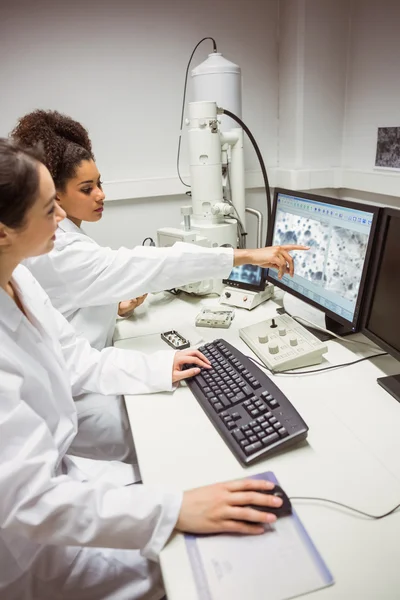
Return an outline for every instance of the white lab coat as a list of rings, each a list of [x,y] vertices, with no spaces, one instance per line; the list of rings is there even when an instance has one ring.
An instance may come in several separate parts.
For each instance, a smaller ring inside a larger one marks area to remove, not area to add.
[[[77,334],[88,339],[91,345],[99,350],[111,345],[119,301],[138,296],[144,293],[168,289],[207,278],[223,278],[229,276],[233,263],[233,250],[228,248],[211,249],[198,247],[191,244],[179,243],[170,248],[138,247],[133,249],[121,248],[117,251],[101,247],[70,220],[66,219],[59,224],[53,251],[48,254],[29,259],[26,264],[49,296],[52,303],[70,322]],[[77,404],[79,432],[72,445],[71,451],[90,458],[103,459],[107,458],[135,462],[136,457],[129,430],[123,399],[118,397],[112,402],[98,394],[84,394],[74,398]],[[137,467],[137,480],[141,476]]]
[[[233,250],[229,248],[210,249],[180,242],[169,248],[161,248],[142,246],[129,249],[123,247],[116,251],[99,245],[67,218],[59,223],[53,250],[48,254],[26,260],[26,265],[47,293],[53,304],[71,323],[78,335],[86,337],[92,346],[100,350],[111,345],[119,301],[136,297],[146,293],[161,291],[204,279],[223,278],[228,277],[233,265]]]
[[[72,396],[88,391],[109,394],[153,392],[172,389],[171,379],[173,352],[165,351],[149,357],[137,352],[108,348],[100,352],[92,349],[86,340],[76,337],[72,327],[52,306],[44,291],[24,267],[20,265],[13,273],[13,284],[29,318],[25,317],[8,295],[0,287],[0,600],[50,600],[62,599],[109,600],[160,599],[163,593],[158,564],[153,562],[170,535],[180,510],[181,493],[156,490],[151,491],[140,485],[121,487],[116,481],[128,483],[130,466],[122,463],[110,463],[109,473],[100,477],[99,472],[105,465],[98,461],[85,460],[83,471],[66,455],[77,430],[76,408]]]

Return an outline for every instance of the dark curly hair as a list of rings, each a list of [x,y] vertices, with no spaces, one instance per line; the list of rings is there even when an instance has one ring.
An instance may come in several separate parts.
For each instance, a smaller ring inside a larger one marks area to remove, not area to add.
[[[39,165],[42,160],[40,152],[36,149],[27,149],[10,140],[0,138],[0,222],[9,227],[15,229],[23,227],[25,220],[26,213],[33,205],[37,197],[39,189]]]
[[[50,171],[57,189],[63,191],[68,180],[74,177],[77,168],[83,160],[94,160],[91,142],[86,129],[79,123],[71,118],[56,111],[35,110],[21,118],[10,135],[13,139],[27,147],[41,146],[44,153],[44,163]]]

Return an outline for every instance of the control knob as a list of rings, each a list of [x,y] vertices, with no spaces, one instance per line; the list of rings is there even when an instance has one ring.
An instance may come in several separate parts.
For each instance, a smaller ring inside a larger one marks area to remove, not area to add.
[[[269,346],[269,350],[270,354],[275,354],[279,353],[279,347],[278,343],[275,342],[271,342]]]

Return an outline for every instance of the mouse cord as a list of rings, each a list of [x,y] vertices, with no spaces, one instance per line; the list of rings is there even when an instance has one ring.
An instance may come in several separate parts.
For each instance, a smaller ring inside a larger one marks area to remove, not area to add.
[[[310,500],[317,501],[334,504],[367,517],[376,520],[384,518],[390,515],[395,512],[400,507],[400,503],[392,509],[386,513],[381,515],[372,515],[360,510],[349,506],[340,502],[328,499],[316,497],[291,497],[290,499],[291,501],[306,500]]]

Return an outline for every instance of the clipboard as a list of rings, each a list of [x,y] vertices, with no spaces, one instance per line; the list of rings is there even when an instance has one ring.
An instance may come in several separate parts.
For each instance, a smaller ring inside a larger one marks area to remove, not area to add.
[[[245,536],[224,534],[199,536],[186,534],[185,541],[199,600],[287,600],[332,585],[334,580],[332,575],[297,515],[294,509],[291,515],[278,519],[273,525],[266,525],[265,534],[258,536]],[[264,479],[279,484],[272,471],[251,476],[256,479]]]

